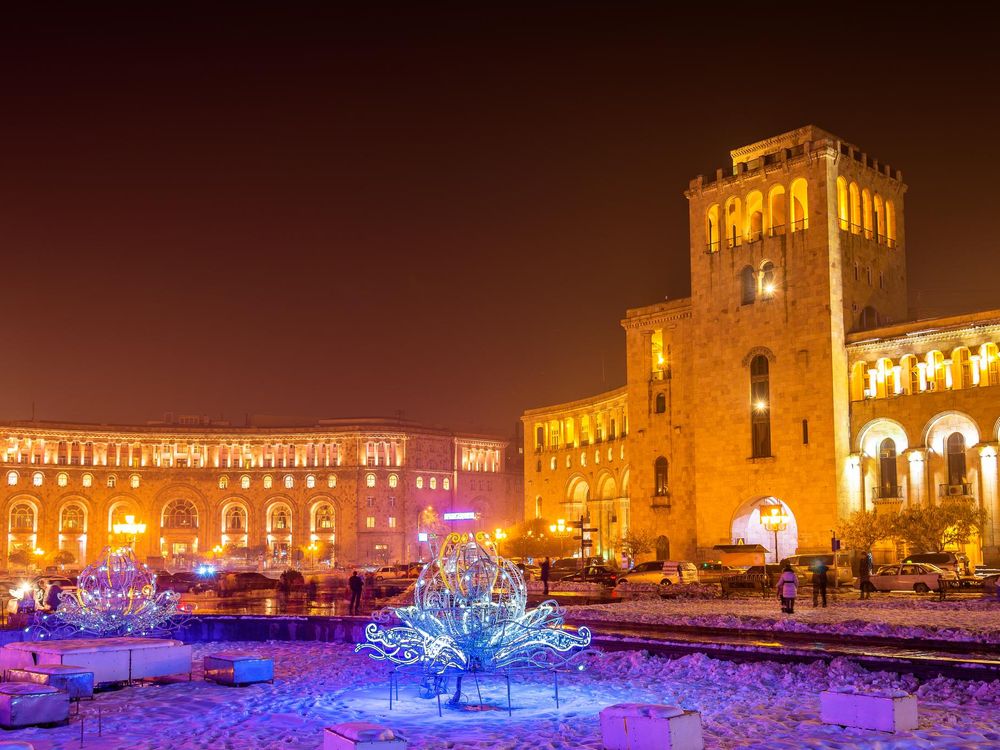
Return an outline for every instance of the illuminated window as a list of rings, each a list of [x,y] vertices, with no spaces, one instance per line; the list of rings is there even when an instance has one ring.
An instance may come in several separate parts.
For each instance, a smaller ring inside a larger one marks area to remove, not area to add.
[[[77,504],[73,503],[67,505],[62,509],[60,521],[60,530],[66,532],[79,532],[83,530],[84,526],[84,510]]]
[[[376,485],[376,475],[372,473],[366,474],[366,487],[370,488],[374,488]]]
[[[798,178],[792,182],[790,193],[791,227],[792,232],[802,231],[808,228],[808,216],[809,212],[808,207],[807,184],[806,180],[802,178]]]
[[[741,203],[739,198],[733,197],[728,200],[726,204],[726,236],[729,249],[741,245],[742,228],[742,222]]]
[[[392,516],[388,516],[388,527],[392,529],[396,528],[396,517]]]
[[[571,456],[567,455],[565,461],[566,468],[571,468],[572,466]]]
[[[243,475],[240,480],[241,489],[246,490],[250,488],[251,481],[249,476]]]
[[[872,239],[873,235],[873,226],[872,205],[871,192],[866,188],[861,192],[862,212],[862,226],[865,239]]]
[[[741,297],[741,304],[745,305],[754,303],[756,297],[756,286],[757,284],[754,269],[750,266],[745,266],[742,270],[740,275]]]
[[[655,398],[655,405],[654,409],[655,413],[660,414],[665,413],[666,409],[666,398],[664,393],[658,393]]]
[[[837,210],[840,230],[848,230],[850,225],[849,212],[848,190],[847,181],[843,176],[837,178],[836,184],[837,186]]]
[[[746,224],[745,235],[749,242],[755,242],[763,238],[763,196],[760,191],[755,190],[747,195],[745,217]]]
[[[967,474],[965,444],[965,439],[962,433],[956,432],[948,436],[946,443],[948,466],[948,484],[952,486],[961,485],[967,482]]]
[[[431,490],[435,490],[437,487],[437,481],[436,477],[431,477],[429,480],[429,486]]]
[[[327,484],[328,488],[336,488],[337,484],[337,477],[331,473],[327,478]]]
[[[714,204],[708,210],[706,214],[706,224],[705,228],[706,238],[706,252],[712,253],[717,252],[720,248],[720,227],[719,204]]]
[[[226,511],[225,520],[226,531],[229,533],[235,533],[240,534],[245,532],[247,528],[246,512],[244,508],[238,505],[233,505]]]
[[[15,486],[18,481],[18,473],[15,471],[11,471],[7,473],[7,482],[8,486]]]
[[[306,486],[309,490],[315,488],[316,484],[316,480],[314,475],[307,475],[306,480]]]
[[[116,475],[109,475],[107,478],[107,488],[115,488],[117,483]]]
[[[850,216],[850,228],[852,234],[860,234],[862,227],[861,205],[860,192],[858,186],[855,182],[851,182],[849,186]]]
[[[880,443],[879,454],[879,490],[881,498],[893,498],[898,497],[897,466],[896,458],[897,454],[896,445],[892,438],[886,438]]]
[[[873,198],[873,214],[875,238],[879,244],[884,244],[886,228],[885,225],[885,218],[884,203],[882,197],[876,192]]]
[[[424,481],[423,477],[419,476],[418,476],[416,480],[416,488],[419,489],[423,489],[424,485]]]
[[[586,453],[581,453],[580,458],[580,463],[581,467],[586,467],[587,463],[587,457]]]
[[[33,486],[42,486],[44,479],[42,472],[35,472],[32,476],[32,482]]]
[[[329,531],[333,530],[334,526],[334,511],[331,505],[325,503],[317,507],[315,514],[315,526],[316,530]]]
[[[398,485],[398,476],[394,474],[390,474],[388,478],[388,484],[390,488],[396,488]]]
[[[285,475],[283,481],[285,488],[290,489],[294,487],[294,479],[292,475]]]
[[[68,483],[68,475],[64,473],[59,473],[57,476],[57,486],[62,487],[66,487]]]
[[[666,458],[661,456],[657,458],[654,464],[654,484],[656,496],[666,496],[669,494],[668,485],[668,462]]]
[[[444,490],[450,490],[450,478],[445,477],[442,481],[442,485]]]
[[[371,529],[375,528],[375,516],[366,516],[366,528]]]
[[[218,481],[218,489],[227,489],[229,484],[228,476],[221,476]]]
[[[785,234],[786,230],[786,203],[784,186],[776,185],[769,191],[768,198],[769,230],[769,236],[777,236]]]
[[[29,532],[34,531],[34,522],[35,516],[34,509],[29,505],[25,503],[20,503],[12,507],[10,515],[10,531],[15,532]]]
[[[170,529],[196,529],[198,526],[198,513],[193,503],[185,499],[177,499],[172,501],[164,508],[162,516],[162,522],[163,528]]]
[[[608,462],[613,462],[614,458],[613,457],[613,449],[612,447],[608,447],[607,452],[607,458]]]
[[[895,246],[896,242],[896,216],[893,202],[890,200],[885,201],[886,223],[887,246],[891,248]]]
[[[769,397],[769,364],[765,355],[758,355],[753,358],[750,367],[750,389],[752,458],[771,457],[770,422],[770,415],[771,407]]]
[[[92,487],[93,483],[93,475],[88,473],[84,473],[82,477],[82,486],[86,488]]]
[[[140,479],[139,475],[130,475],[130,487],[134,489],[138,488],[140,485]]]
[[[283,505],[279,505],[274,507],[271,513],[271,527],[272,531],[289,531],[291,528],[291,517],[289,509]]]
[[[271,475],[265,475],[263,478],[263,489],[271,489],[273,485],[273,479]]]
[[[550,470],[556,470],[557,466],[557,460],[554,456],[550,458]]]

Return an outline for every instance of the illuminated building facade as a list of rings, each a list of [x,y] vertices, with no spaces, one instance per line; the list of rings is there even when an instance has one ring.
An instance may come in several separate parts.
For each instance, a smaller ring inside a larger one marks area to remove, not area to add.
[[[973,559],[998,563],[997,439],[1000,426],[1000,311],[906,323],[907,294],[903,174],[819,128],[807,127],[731,151],[732,170],[694,179],[688,189],[692,297],[629,310],[622,322],[626,337],[627,381],[623,388],[589,399],[525,412],[525,517],[568,518],[589,510],[595,553],[616,558],[622,530],[631,526],[654,532],[657,558],[713,559],[715,544],[759,543],[773,552],[775,536],[760,524],[761,507],[779,505],[790,519],[778,536],[778,555],[829,549],[831,532],[846,515],[862,508],[893,512],[910,504],[936,504],[949,497],[970,497],[989,511],[992,526],[967,551]],[[617,429],[610,430],[609,413],[615,412]]]
[[[419,528],[451,510],[475,510],[482,528],[506,527],[521,516],[521,466],[508,470],[508,441],[496,437],[458,434],[399,420],[323,420],[311,425],[290,427],[236,427],[183,417],[176,423],[129,427],[13,421],[0,425],[0,457],[4,515],[8,529],[1,552],[11,568],[10,554],[22,550],[48,560],[56,549],[68,551],[76,563],[89,562],[107,543],[134,543],[139,558],[163,557],[167,563],[184,557],[209,555],[216,547],[281,566],[296,558],[331,554],[342,563],[409,561],[428,554],[418,543]]]

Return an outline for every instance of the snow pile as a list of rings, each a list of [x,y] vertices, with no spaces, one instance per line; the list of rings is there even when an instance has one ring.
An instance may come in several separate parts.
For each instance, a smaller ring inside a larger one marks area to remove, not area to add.
[[[99,693],[95,701],[82,703],[84,746],[112,750],[207,750],[235,748],[315,750],[321,746],[323,727],[346,722],[367,722],[384,725],[410,739],[410,750],[601,750],[598,711],[615,703],[656,703],[701,711],[708,748],[767,748],[771,750],[843,750],[860,747],[898,750],[935,747],[968,750],[1000,746],[1000,733],[995,718],[1000,707],[1000,681],[989,683],[933,679],[921,685],[913,676],[868,672],[847,659],[794,665],[760,662],[737,664],[694,655],[671,661],[641,652],[592,653],[587,660],[588,670],[559,677],[560,709],[555,708],[552,679],[546,674],[519,674],[512,680],[513,718],[506,715],[506,683],[500,678],[479,677],[484,702],[500,710],[470,712],[446,709],[439,719],[436,701],[420,699],[416,676],[404,674],[392,712],[388,707],[388,666],[354,653],[349,645],[306,642],[196,644],[196,681],[181,680]],[[920,728],[895,736],[825,725],[819,721],[819,693],[838,686],[865,691],[902,691],[919,696]],[[229,649],[266,653],[275,658],[276,682],[232,689],[200,680],[202,656]],[[23,729],[4,733],[3,739],[31,741],[38,750],[78,750],[82,730],[76,717],[67,727]],[[474,700],[478,688],[468,679],[462,687],[467,699]],[[97,709],[101,709],[103,736],[97,737]]]

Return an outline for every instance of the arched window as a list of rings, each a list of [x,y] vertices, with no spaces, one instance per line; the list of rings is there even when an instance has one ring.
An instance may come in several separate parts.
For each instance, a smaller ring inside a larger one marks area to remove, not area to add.
[[[376,485],[376,475],[373,473],[368,473],[366,476],[366,488],[374,488]]]
[[[42,472],[35,472],[32,476],[32,484],[37,487],[43,485],[44,478]]]
[[[807,189],[807,181],[800,177],[792,182],[790,193],[790,208],[791,228],[792,232],[801,231],[808,229],[808,221],[809,211]]]
[[[134,474],[130,476],[129,483],[131,488],[134,489],[138,488],[140,485],[140,476]]]
[[[774,264],[769,261],[765,261],[761,264],[758,276],[760,287],[760,293],[763,298],[772,298],[776,291],[776,272]]]
[[[890,199],[885,202],[887,246],[891,248],[895,247],[896,243],[896,218],[894,204]]]
[[[198,526],[198,516],[196,508],[189,500],[183,499],[175,499],[168,503],[163,512],[163,528],[168,529],[196,529]]]
[[[714,204],[708,210],[706,214],[706,224],[705,228],[706,238],[706,252],[711,253],[717,252],[720,248],[719,238],[720,230],[719,204]],[[538,445],[542,444],[541,438],[539,438]]]
[[[247,532],[247,518],[246,511],[241,505],[233,505],[226,511],[225,520],[226,533],[232,533],[241,534]]]
[[[34,531],[34,526],[35,516],[34,509],[28,503],[18,503],[12,507],[10,515],[10,532],[30,532]]]
[[[442,481],[442,485],[443,489],[447,491],[450,490],[450,479],[446,476]]]
[[[65,473],[59,473],[57,476],[57,486],[62,487],[66,487],[68,484],[68,475]]]
[[[271,512],[271,531],[289,531],[291,528],[291,519],[289,509],[283,505],[276,505]]]
[[[960,389],[966,389],[973,387],[973,379],[971,353],[967,347],[958,347],[952,352],[953,381],[954,387]]]
[[[7,474],[7,482],[8,486],[16,486],[19,478],[17,471],[9,471]]]
[[[60,516],[60,531],[65,532],[82,532],[84,529],[84,521],[85,515],[82,507],[78,504],[72,503],[63,507]]]
[[[756,281],[754,269],[750,266],[747,266],[742,269],[740,277],[741,295],[741,305],[751,304],[755,301],[756,295]]]
[[[741,233],[742,221],[741,204],[739,198],[733,197],[728,200],[726,204],[726,227],[728,248],[733,248],[741,244]]]
[[[329,504],[324,503],[316,508],[315,515],[315,530],[320,531],[332,531],[334,528],[334,512],[333,507]]]
[[[336,475],[330,474],[327,478],[327,486],[332,489],[337,487],[337,479]]]
[[[273,479],[271,475],[264,475],[262,482],[264,489],[271,489],[273,486]]]
[[[748,194],[746,201],[746,228],[745,235],[749,242],[755,242],[761,239],[763,235],[763,197],[760,191],[755,190]]]
[[[437,481],[436,477],[430,477],[429,482],[429,488],[432,490],[436,490],[437,486]]]
[[[250,486],[251,481],[249,476],[243,475],[240,480],[241,489],[248,490]]]
[[[218,489],[227,489],[229,485],[229,480],[227,476],[221,476],[218,481]]]
[[[93,474],[86,473],[82,475],[81,481],[83,488],[89,488],[93,486]]]
[[[423,489],[424,485],[424,480],[422,476],[418,476],[416,480],[416,489]],[[555,459],[553,456],[552,460],[554,463]]]
[[[294,479],[292,475],[285,475],[283,481],[284,486],[286,489],[290,489],[294,487]]]
[[[848,230],[850,225],[849,210],[848,187],[846,179],[841,176],[837,178],[837,208],[839,227],[842,230]]]
[[[913,355],[905,355],[899,359],[900,376],[903,392],[908,395],[916,394],[921,392],[920,383],[920,370],[917,364],[917,358]]]
[[[897,477],[897,454],[895,442],[892,438],[886,438],[880,443],[879,456],[879,466],[880,498],[894,498],[899,497]]]
[[[580,464],[583,468],[587,466],[587,455],[584,451],[580,456]]]
[[[666,398],[664,393],[657,393],[655,400],[655,413],[660,414],[665,413],[666,409]]]
[[[666,496],[669,494],[668,473],[668,462],[665,457],[659,456],[654,463],[654,488],[656,496]]]
[[[398,485],[398,476],[395,474],[390,474],[388,478],[388,483],[389,487],[395,489]]]
[[[780,185],[776,185],[770,189],[768,196],[769,235],[773,237],[784,234],[786,230],[786,200],[784,187]]]
[[[117,483],[116,475],[108,475],[106,484],[108,488],[115,488]]]
[[[859,323],[859,330],[869,330],[878,327],[878,314],[875,308],[871,306],[866,306],[861,312]]]
[[[1000,353],[996,344],[991,342],[983,344],[980,348],[980,361],[981,371],[984,371],[981,380],[982,385],[1000,385]]]
[[[769,383],[769,363],[767,357],[763,355],[757,355],[752,360],[750,366],[751,435],[752,445],[752,458],[771,457],[770,420]]]
[[[537,496],[535,500],[535,513],[534,517],[539,520],[542,516],[543,500],[541,496]]]
[[[851,182],[849,186],[850,214],[851,234],[859,234],[861,230],[861,207],[860,192],[858,186],[855,182]]]
[[[860,401],[864,400],[866,393],[867,362],[859,361],[854,363],[851,367],[850,392],[852,401]]]
[[[875,237],[879,244],[883,244],[885,240],[885,235],[886,231],[885,222],[884,203],[882,197],[876,192],[873,199],[873,217]]]
[[[944,391],[947,387],[947,374],[943,355],[940,351],[932,350],[926,354],[926,374],[929,390]]]
[[[862,212],[862,218],[863,234],[866,239],[872,239],[873,233],[872,201],[870,192],[866,187],[861,192]]]
[[[315,488],[316,484],[315,475],[307,475],[306,480],[306,488],[311,489]]]
[[[962,433],[956,432],[948,436],[946,445],[948,468],[948,481],[949,485],[954,486],[965,484],[967,477],[966,460],[965,439]]]

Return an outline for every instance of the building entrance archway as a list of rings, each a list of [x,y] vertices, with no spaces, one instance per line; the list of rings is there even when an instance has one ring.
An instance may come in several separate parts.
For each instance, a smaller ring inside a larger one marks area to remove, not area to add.
[[[772,496],[763,496],[744,502],[734,515],[731,527],[732,543],[737,544],[743,543],[748,545],[759,544],[768,550],[766,562],[778,561],[796,553],[798,546],[798,534],[796,518],[790,507],[784,501]],[[788,518],[785,527],[776,533],[761,523],[761,511],[767,514],[771,508],[778,508],[782,514]],[[774,547],[777,539],[777,551]]]

